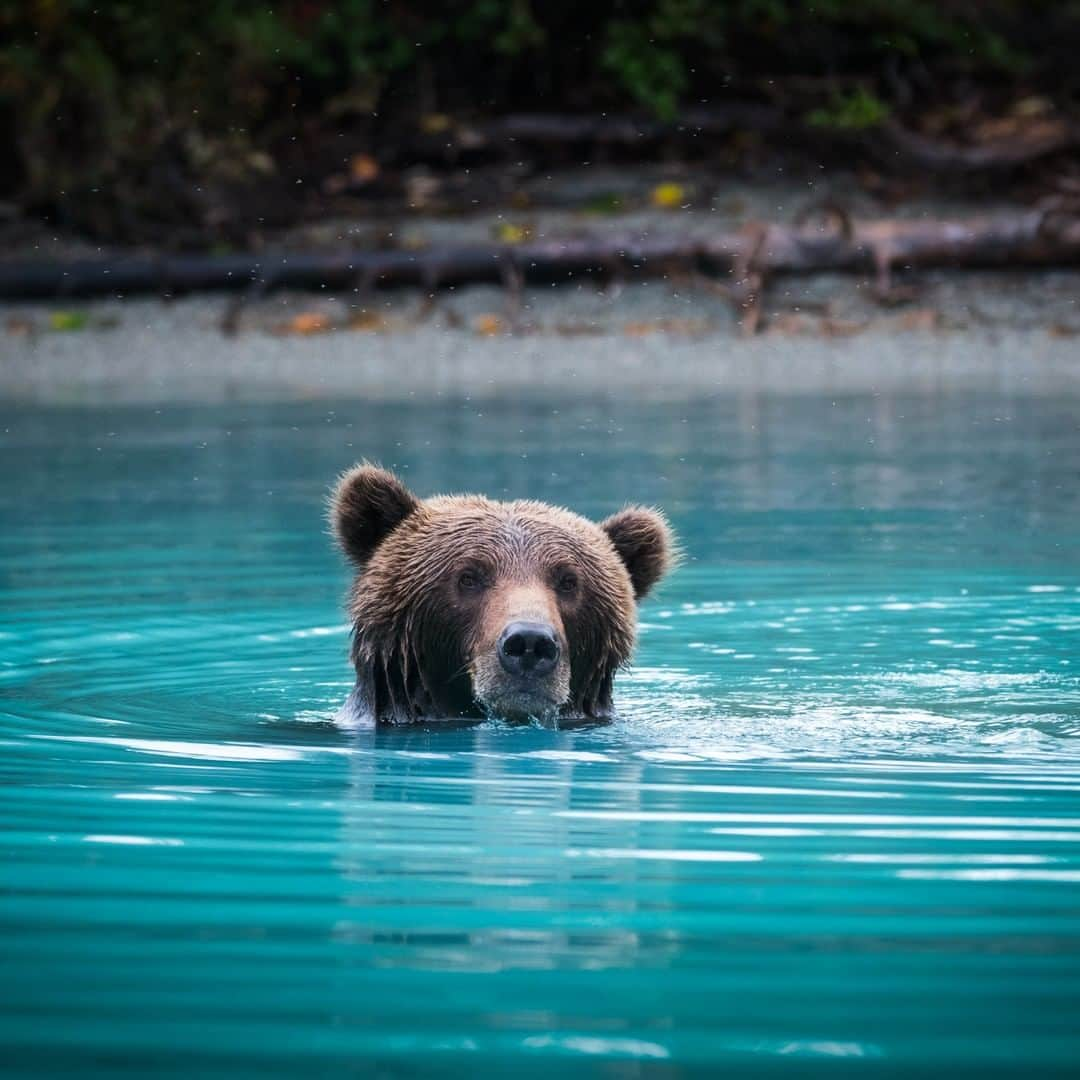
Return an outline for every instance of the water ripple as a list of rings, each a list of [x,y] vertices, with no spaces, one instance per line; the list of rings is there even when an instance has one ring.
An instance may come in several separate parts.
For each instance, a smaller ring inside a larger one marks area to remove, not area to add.
[[[3,870],[0,927],[0,1038],[5,1059],[26,1073],[132,1075],[583,1075],[755,1075],[786,1068],[821,1076],[847,1064],[897,1074],[1069,1075],[1075,1066],[1080,995],[1080,579],[1070,556],[1080,538],[1075,411],[1060,403],[872,401],[692,403],[678,426],[651,412],[609,416],[610,404],[516,405],[483,417],[457,408],[248,411],[21,415],[3,421],[17,483],[0,486],[0,718]],[[507,445],[551,466],[533,493],[600,515],[629,476],[637,498],[669,506],[692,558],[643,614],[639,663],[618,680],[619,722],[574,730],[500,724],[344,733],[328,722],[351,685],[339,599],[346,580],[322,533],[322,483],[356,455],[407,465],[420,490],[459,487],[462,475],[495,492],[524,483]]]

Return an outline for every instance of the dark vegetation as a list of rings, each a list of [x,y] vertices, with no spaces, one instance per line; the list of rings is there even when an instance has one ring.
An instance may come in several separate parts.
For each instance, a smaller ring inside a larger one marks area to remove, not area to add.
[[[210,0],[151,4],[127,0],[0,0],[0,139],[13,151],[0,160],[0,195],[9,216],[45,218],[99,239],[183,247],[251,247],[268,228],[346,208],[351,214],[416,206],[453,210],[515,195],[515,180],[556,163],[643,158],[704,161],[715,169],[752,171],[794,158],[814,167],[835,162],[864,170],[868,183],[926,177],[994,189],[1025,184],[1073,198],[1080,187],[1075,163],[1080,107],[1080,0],[598,0],[594,3],[517,0]]]

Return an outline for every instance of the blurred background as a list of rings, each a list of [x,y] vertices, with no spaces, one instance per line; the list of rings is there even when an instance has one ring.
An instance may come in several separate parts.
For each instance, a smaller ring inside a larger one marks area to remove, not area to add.
[[[1059,365],[1080,327],[1069,268],[1080,258],[1080,126],[1074,57],[1080,42],[1080,6],[1072,0],[880,0],[855,5],[824,0],[654,0],[576,4],[486,0],[433,4],[361,0],[140,5],[43,0],[0,4],[0,136],[11,151],[0,164],[0,299],[5,300],[3,390],[37,400],[221,396],[229,385],[272,396],[415,391],[418,384],[520,388],[560,365],[562,337],[603,367],[614,337],[656,393],[704,363],[721,383],[739,378],[728,361],[693,347],[673,366],[667,351],[719,340],[759,368],[798,340],[811,364],[866,351],[845,339],[871,333],[888,353],[927,339],[955,351],[951,333],[1039,332],[1021,346]],[[514,338],[491,356],[534,356],[525,362],[475,361],[488,338]],[[195,291],[205,298],[187,305],[117,304],[136,296],[176,298]],[[336,338],[287,348],[281,338]]]
[[[861,189],[890,204],[947,179],[982,192],[1050,189],[1067,175],[1076,144],[1078,5],[1070,0],[873,0],[855,5],[831,0],[648,0],[587,4],[468,0],[447,3],[307,0],[270,4],[241,0],[145,5],[42,0],[0,6],[1,136],[11,149],[0,174],[6,215],[39,216],[102,241],[156,242],[185,246],[255,243],[274,228],[334,212],[377,214],[426,208],[467,211],[505,199],[517,206],[572,203],[598,214],[634,204],[641,193],[615,186],[538,192],[535,183],[554,165],[693,161],[701,182],[680,201],[700,207],[721,175],[757,176],[801,167],[854,169]]]

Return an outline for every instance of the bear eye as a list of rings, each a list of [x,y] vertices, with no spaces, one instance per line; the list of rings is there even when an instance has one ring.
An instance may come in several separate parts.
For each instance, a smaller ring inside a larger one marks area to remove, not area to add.
[[[577,590],[578,584],[578,579],[576,574],[571,571],[565,571],[559,575],[556,584],[557,591],[562,594],[567,595],[573,594]]]
[[[464,570],[459,575],[457,581],[458,588],[464,592],[473,592],[479,590],[483,584],[482,578],[478,572],[474,570]]]

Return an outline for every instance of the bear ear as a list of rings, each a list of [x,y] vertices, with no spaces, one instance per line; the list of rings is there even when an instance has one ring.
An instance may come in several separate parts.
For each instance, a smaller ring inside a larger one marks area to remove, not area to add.
[[[673,565],[677,557],[673,534],[662,512],[643,507],[629,507],[602,521],[600,527],[609,537],[629,573],[636,600],[641,600]]]
[[[364,462],[341,475],[331,498],[330,517],[334,533],[345,554],[357,565],[364,565],[385,537],[419,507],[420,503],[392,473]]]

